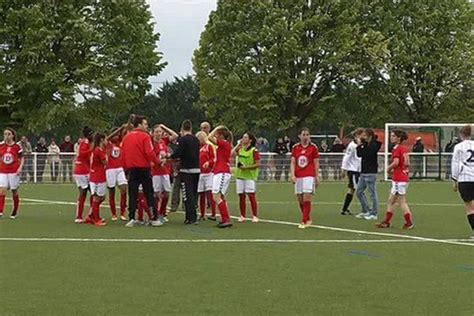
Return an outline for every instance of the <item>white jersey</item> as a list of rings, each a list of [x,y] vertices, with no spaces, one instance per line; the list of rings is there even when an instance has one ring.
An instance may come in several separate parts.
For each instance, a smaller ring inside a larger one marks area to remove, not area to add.
[[[357,156],[357,144],[353,141],[348,144],[342,161],[342,165],[341,167],[343,170],[356,172],[360,172],[361,170],[361,158]]]
[[[474,182],[474,140],[465,140],[455,146],[454,149],[451,166],[452,173],[452,177],[455,181],[462,182]]]

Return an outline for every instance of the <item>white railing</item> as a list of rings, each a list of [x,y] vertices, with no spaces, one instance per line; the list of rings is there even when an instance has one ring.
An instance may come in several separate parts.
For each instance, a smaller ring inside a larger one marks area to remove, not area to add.
[[[25,164],[21,177],[22,183],[72,183],[74,180],[72,176],[73,172],[75,155],[74,153],[61,153],[58,157],[47,153],[34,153],[25,155]],[[411,159],[410,173],[412,177],[423,179],[438,179],[445,180],[450,178],[450,171],[451,153],[410,153]],[[290,173],[290,155],[278,155],[274,153],[261,153],[261,165],[259,179],[261,181],[289,181]],[[344,180],[344,175],[340,168],[344,153],[321,153],[320,164],[320,174],[323,181],[337,181]],[[385,174],[384,165],[385,153],[379,153],[379,170],[380,178],[383,179]]]

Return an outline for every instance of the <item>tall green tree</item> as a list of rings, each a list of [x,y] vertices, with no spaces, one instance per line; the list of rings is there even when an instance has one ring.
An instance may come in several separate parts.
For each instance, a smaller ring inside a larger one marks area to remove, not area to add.
[[[150,87],[147,77],[158,74],[164,66],[160,52],[155,51],[159,35],[153,31],[152,17],[145,0],[123,1],[70,0],[52,1],[10,0],[0,2],[0,103],[17,125],[22,126],[31,131],[50,129],[67,123],[72,116],[78,115],[93,116],[99,104],[101,113],[106,113],[101,121],[97,119],[97,127],[106,127],[115,113],[120,113],[129,109],[131,105],[140,101]],[[113,103],[98,101],[113,98]]]
[[[335,94],[334,87],[339,84],[360,85],[374,69],[381,69],[387,53],[385,39],[367,23],[366,15],[371,14],[373,1],[349,0],[334,1],[312,0],[261,0],[251,1],[247,0],[225,1],[218,1],[217,10],[211,13],[208,24],[201,36],[200,45],[194,56],[194,65],[201,91],[201,101],[212,117],[232,126],[236,130],[269,128],[288,131],[292,134],[305,124],[321,121],[320,111]]]

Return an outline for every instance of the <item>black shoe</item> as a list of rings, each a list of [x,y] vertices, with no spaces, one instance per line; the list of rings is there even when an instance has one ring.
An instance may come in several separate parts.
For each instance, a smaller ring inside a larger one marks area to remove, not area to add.
[[[207,219],[211,221],[216,221],[216,217],[214,216],[208,216]]]
[[[342,210],[341,213],[341,215],[353,215],[350,210]]]
[[[186,219],[184,222],[185,225],[188,225],[192,223],[191,221]]]
[[[227,223],[220,223],[216,226],[219,228],[229,228],[233,226],[234,225],[230,222],[225,222]]]

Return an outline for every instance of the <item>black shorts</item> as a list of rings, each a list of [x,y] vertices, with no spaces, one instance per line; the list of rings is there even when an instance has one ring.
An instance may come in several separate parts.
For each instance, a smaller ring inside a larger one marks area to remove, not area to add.
[[[458,185],[458,189],[461,197],[464,202],[467,203],[473,201],[474,201],[474,182],[459,182]]]
[[[348,181],[348,188],[351,189],[355,190],[359,181],[360,176],[360,172],[351,171],[347,171]]]

